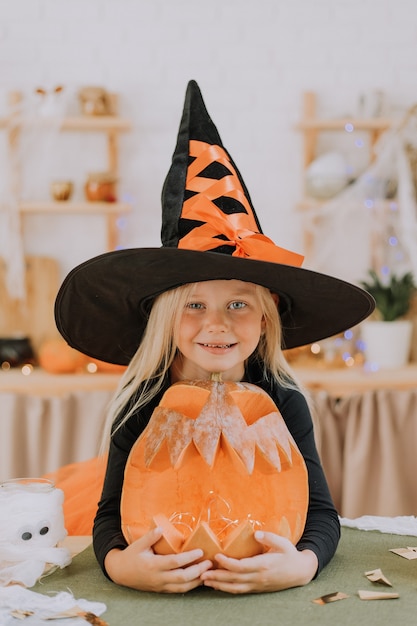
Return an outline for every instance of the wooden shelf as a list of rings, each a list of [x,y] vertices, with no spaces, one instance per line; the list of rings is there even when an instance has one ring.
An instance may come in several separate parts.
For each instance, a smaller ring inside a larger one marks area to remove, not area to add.
[[[316,130],[321,132],[328,131],[346,131],[348,126],[350,133],[354,130],[375,131],[383,131],[388,129],[392,124],[392,120],[380,117],[382,118],[362,118],[364,119],[355,118],[317,119],[317,118],[303,120],[298,123],[295,128],[300,131],[311,130]],[[349,128],[350,126],[354,128]]]
[[[113,250],[117,248],[118,242],[118,236],[117,217],[122,214],[128,214],[132,209],[131,204],[120,202],[75,202],[65,201],[59,202],[45,201],[21,202],[18,209],[22,215],[44,215],[46,214],[58,216],[67,215],[71,216],[80,215],[92,215],[103,216],[107,221],[107,250]]]
[[[127,213],[131,211],[131,205],[127,203],[117,202],[76,202],[64,201],[60,202],[44,201],[35,201],[31,202],[21,202],[19,206],[20,211],[27,214],[44,213],[71,214],[78,213],[103,214],[107,215],[123,213]]]
[[[338,118],[318,118],[316,112],[317,106],[315,92],[305,92],[303,96],[303,118],[296,124],[295,128],[303,134],[304,146],[304,166],[306,169],[317,156],[316,151],[316,146],[319,133],[328,131],[339,132],[367,131],[370,136],[370,146],[371,158],[374,158],[374,148],[377,141],[383,132],[392,126],[393,120],[385,117],[365,118],[348,117]]]
[[[76,131],[119,132],[124,132],[131,129],[131,124],[128,120],[115,116],[71,116],[63,119],[59,127],[60,130]],[[25,125],[35,125],[46,128],[57,124],[57,120],[53,118],[49,119],[46,118],[40,119],[23,118],[8,116],[0,118],[0,128],[6,128],[13,121],[13,126],[21,127]]]
[[[76,117],[69,117],[64,119],[62,125],[62,130],[79,131],[118,131],[123,132],[131,129],[131,125],[129,121],[115,116],[80,116]]]
[[[112,114],[104,115],[91,115],[81,114],[73,116],[57,117],[45,117],[34,115],[24,115],[20,109],[12,108],[10,114],[0,117],[0,128],[4,129],[7,136],[9,159],[15,158],[16,151],[22,129],[33,126],[41,131],[53,128],[58,132],[64,131],[99,132],[104,134],[106,141],[106,154],[107,158],[106,171],[111,172],[118,178],[119,164],[119,133],[131,130],[131,122],[118,116],[118,99],[117,94],[109,94],[112,105],[110,110]],[[18,209],[22,216],[46,213],[60,215],[71,215],[85,213],[102,215],[106,221],[107,236],[106,249],[111,251],[118,246],[118,233],[116,215],[131,212],[131,204],[123,202],[104,202],[72,201],[57,202],[37,200],[18,202]],[[13,182],[13,192],[17,201],[20,196],[21,180],[21,172],[17,173]],[[9,98],[9,102],[12,107],[16,107],[22,100],[22,93],[13,91]],[[117,197],[117,190],[113,196]]]
[[[133,211],[133,204],[129,202],[90,202],[82,191],[88,178],[88,172],[73,174],[78,191],[69,201],[53,201],[53,195],[47,192],[54,178],[45,165],[42,175],[46,180],[38,181],[39,193],[25,195],[25,180],[32,166],[36,166],[36,151],[23,151],[25,130],[35,133],[34,140],[42,145],[44,137],[53,131],[57,141],[56,150],[64,151],[67,132],[78,133],[72,138],[75,159],[88,138],[93,139],[89,132],[102,134],[103,141],[96,145],[87,145],[86,150],[96,151],[100,169],[113,175],[116,182],[120,179],[119,144],[122,138],[121,133],[131,129],[131,122],[118,115],[118,94],[109,94],[111,101],[110,115],[85,115],[82,108],[73,115],[44,117],[24,105],[23,93],[14,92],[9,95],[9,108],[0,119],[0,124],[5,140],[5,157],[10,163],[10,198],[0,206],[0,211],[14,211],[20,218],[16,225],[22,236],[26,293],[23,301],[9,294],[7,283],[8,277],[5,263],[0,263],[0,326],[4,336],[12,336],[18,332],[29,338],[36,353],[44,341],[57,334],[53,313],[56,294],[62,280],[58,259],[42,256],[29,256],[24,249],[27,240],[39,235],[37,228],[33,229],[33,219],[47,216],[50,224],[42,230],[42,236],[52,241],[66,226],[58,221],[63,218],[67,221],[94,216],[94,222],[98,227],[98,236],[103,239],[102,253],[118,249],[121,245],[122,215],[127,215]],[[37,371],[26,377],[21,374],[17,377],[0,372],[0,390],[3,384],[16,383],[19,388],[31,390],[35,388],[46,390],[61,389],[67,380],[69,388],[81,381],[87,385],[111,384],[110,378],[91,375],[83,379],[41,376]],[[91,197],[125,198],[116,185],[110,196],[97,194]],[[72,178],[68,171],[66,178]]]
[[[315,92],[304,92],[303,97],[302,118],[294,127],[302,134],[303,146],[303,161],[304,175],[308,168],[318,156],[319,134],[326,132],[343,132],[347,134],[357,131],[362,131],[368,133],[368,139],[369,161],[372,162],[376,157],[375,147],[382,134],[395,124],[395,120],[387,117],[357,118],[359,117],[321,118],[317,117],[317,98]],[[307,196],[307,183],[304,176],[304,187],[302,196],[296,204],[296,209],[305,214],[309,211],[318,213],[320,208],[333,201],[337,196],[323,199]],[[316,234],[311,230],[311,226],[307,222],[304,228],[304,250],[307,257],[313,247]],[[358,208],[361,204],[352,199],[341,200],[339,193],[338,203],[343,203],[344,207]],[[399,201],[395,198],[384,200],[382,205],[387,212]],[[349,189],[349,183],[341,192]],[[378,207],[382,206],[378,202]]]
[[[319,200],[315,198],[304,197],[296,203],[296,208],[301,211],[318,210],[322,207],[336,198],[338,196],[335,196]],[[393,205],[397,205],[398,201],[395,197],[391,199],[387,199],[378,203],[378,206],[382,208],[387,211],[391,211],[393,209]],[[339,198],[337,203],[345,207],[350,206],[353,208],[358,208],[358,201],[350,200],[345,202]]]

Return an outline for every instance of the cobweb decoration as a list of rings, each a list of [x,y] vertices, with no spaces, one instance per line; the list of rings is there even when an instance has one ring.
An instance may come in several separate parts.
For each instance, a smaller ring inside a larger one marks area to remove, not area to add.
[[[304,226],[311,237],[312,245],[306,256],[305,266],[320,272],[328,273],[331,267],[332,274],[359,285],[371,268],[379,272],[385,267],[387,273],[400,274],[410,270],[417,277],[417,206],[416,193],[417,163],[415,174],[411,168],[412,155],[417,160],[417,106],[410,109],[402,120],[383,133],[375,147],[375,159],[363,173],[340,193],[319,207],[305,211]]]

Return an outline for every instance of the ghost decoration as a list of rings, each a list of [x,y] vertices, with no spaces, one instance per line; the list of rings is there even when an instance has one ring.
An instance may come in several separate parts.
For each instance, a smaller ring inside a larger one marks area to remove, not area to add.
[[[122,529],[129,544],[155,526],[162,528],[164,537],[152,547],[159,554],[177,553],[198,547],[203,549],[204,557],[215,561],[215,554],[221,552],[236,559],[262,553],[262,547],[253,536],[257,529],[275,532],[296,544],[304,529],[308,504],[308,476],[304,460],[277,407],[270,396],[254,384],[216,380],[215,375],[210,381],[182,381],[171,386],[165,393],[145,429],[133,447],[126,465],[121,502]]]
[[[56,546],[67,534],[64,524],[63,505],[64,494],[62,490],[55,488],[51,481],[39,479],[21,479],[4,482],[0,487],[0,585],[20,584],[26,587],[32,587],[43,574],[52,566],[63,568],[71,562],[71,555],[66,548]]]

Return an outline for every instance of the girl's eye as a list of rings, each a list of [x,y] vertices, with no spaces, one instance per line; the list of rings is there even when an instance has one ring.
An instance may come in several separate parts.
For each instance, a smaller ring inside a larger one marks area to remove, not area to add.
[[[203,308],[203,305],[201,303],[195,302],[191,302],[186,304],[186,308],[193,309],[199,309]]]
[[[230,305],[230,308],[235,310],[237,309],[241,309],[247,306],[245,302],[237,301],[236,302],[232,302]]]

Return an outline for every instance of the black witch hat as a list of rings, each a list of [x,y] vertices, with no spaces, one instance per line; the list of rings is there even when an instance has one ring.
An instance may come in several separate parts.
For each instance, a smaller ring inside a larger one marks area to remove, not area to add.
[[[330,276],[301,268],[302,256],[275,245],[262,231],[248,192],[239,171],[224,146],[216,128],[207,111],[197,83],[190,80],[187,89],[183,113],[172,163],[162,190],[162,247],[125,249],[106,253],[85,262],[71,271],[60,288],[55,305],[55,316],[58,329],[71,346],[97,359],[124,365],[128,363],[140,344],[152,302],[158,294],[184,284],[210,280],[236,279],[262,285],[279,295],[279,309],[283,330],[283,348],[291,348],[311,343],[336,334],[359,323],[374,310],[374,299],[365,291],[354,285]]]

